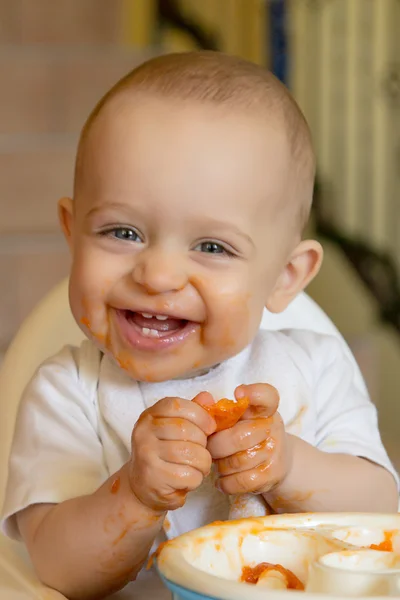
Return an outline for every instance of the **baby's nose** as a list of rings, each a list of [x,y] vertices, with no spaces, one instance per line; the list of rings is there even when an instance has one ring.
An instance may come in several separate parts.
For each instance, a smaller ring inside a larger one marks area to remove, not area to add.
[[[187,274],[181,260],[175,255],[162,255],[154,253],[146,253],[144,252],[133,269],[132,275],[135,282],[144,287],[149,294],[160,294],[182,290],[186,285],[188,280]]]

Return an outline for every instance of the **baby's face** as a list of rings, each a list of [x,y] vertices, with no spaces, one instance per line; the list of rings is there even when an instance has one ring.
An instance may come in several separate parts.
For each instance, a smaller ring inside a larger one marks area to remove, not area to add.
[[[252,341],[258,329],[263,310],[292,249],[280,211],[275,208],[287,192],[289,153],[284,135],[276,126],[263,124],[254,116],[211,106],[147,98],[134,106],[121,97],[95,124],[88,141],[83,168],[70,222],[73,263],[70,286],[70,298],[73,314],[85,333],[135,378],[142,381],[160,381],[195,374],[236,354]]]

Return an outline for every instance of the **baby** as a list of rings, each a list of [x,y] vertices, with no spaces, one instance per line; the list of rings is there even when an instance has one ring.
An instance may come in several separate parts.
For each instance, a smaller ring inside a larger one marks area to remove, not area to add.
[[[267,71],[240,59],[216,53],[197,52],[164,56],[145,63],[121,80],[100,102],[85,124],[78,148],[73,199],[63,198],[59,204],[60,221],[71,250],[70,303],[74,317],[88,338],[80,348],[68,347],[42,365],[28,386],[20,408],[11,456],[3,526],[8,535],[24,540],[40,580],[72,599],[101,598],[136,578],[153,546],[159,541],[240,511],[242,503],[255,515],[276,511],[397,511],[397,478],[380,440],[375,408],[354,382],[353,368],[335,339],[305,331],[260,332],[263,309],[281,313],[318,272],[323,254],[318,242],[301,240],[312,199],[315,163],[307,122],[284,86]],[[248,399],[250,405],[236,425],[219,432],[207,407],[222,398]]]

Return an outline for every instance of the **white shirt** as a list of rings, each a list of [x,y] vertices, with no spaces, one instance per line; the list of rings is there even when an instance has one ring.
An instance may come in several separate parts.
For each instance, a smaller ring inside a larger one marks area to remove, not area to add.
[[[201,391],[208,391],[217,399],[224,397],[233,398],[234,389],[240,384],[268,383],[276,387],[280,395],[279,410],[288,432],[298,436],[323,451],[363,457],[386,468],[398,479],[380,439],[375,408],[356,381],[358,375],[337,338],[304,331],[291,330],[278,332],[260,331],[253,343],[238,355],[215,368],[205,375],[185,380],[176,380],[160,383],[140,383],[133,380],[87,340],[78,348],[68,346],[41,366],[26,389],[20,406],[11,454],[2,525],[6,535],[19,538],[15,516],[17,512],[35,503],[58,503],[74,497],[92,493],[130,458],[132,429],[142,412],[162,398],[175,396],[190,400]],[[223,520],[229,517],[229,500],[214,488],[212,478],[207,478],[199,489],[189,495],[185,506],[169,514],[170,527],[167,537],[172,537],[215,520]]]

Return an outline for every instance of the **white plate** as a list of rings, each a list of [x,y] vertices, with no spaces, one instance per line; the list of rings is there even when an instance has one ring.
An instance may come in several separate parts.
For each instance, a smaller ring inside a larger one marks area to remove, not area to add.
[[[318,564],[320,558],[330,553],[351,550],[355,552],[372,544],[378,545],[385,540],[385,532],[393,532],[393,546],[396,551],[400,550],[400,515],[354,514],[343,513],[335,514],[274,515],[274,516],[213,524],[188,533],[168,543],[161,551],[157,562],[159,570],[166,579],[198,594],[204,598],[213,597],[223,600],[280,600],[294,597],[291,590],[279,591],[267,590],[258,585],[246,584],[240,581],[243,566],[256,566],[262,562],[280,564],[294,572],[307,588],[310,565]],[[357,572],[357,585],[351,586],[352,569],[346,568],[347,579],[345,592],[339,585],[333,585],[329,592],[335,594],[337,598],[350,597],[355,590],[359,598],[368,598],[368,587],[359,584],[363,577],[363,570]],[[327,597],[326,580],[320,587],[321,593],[309,592],[296,592],[302,600],[318,600]],[[336,582],[341,580],[344,571],[329,564],[324,566]],[[366,571],[365,577],[370,577],[372,571]],[[390,586],[393,591],[397,587],[397,583]],[[363,589],[366,595],[358,595]]]

